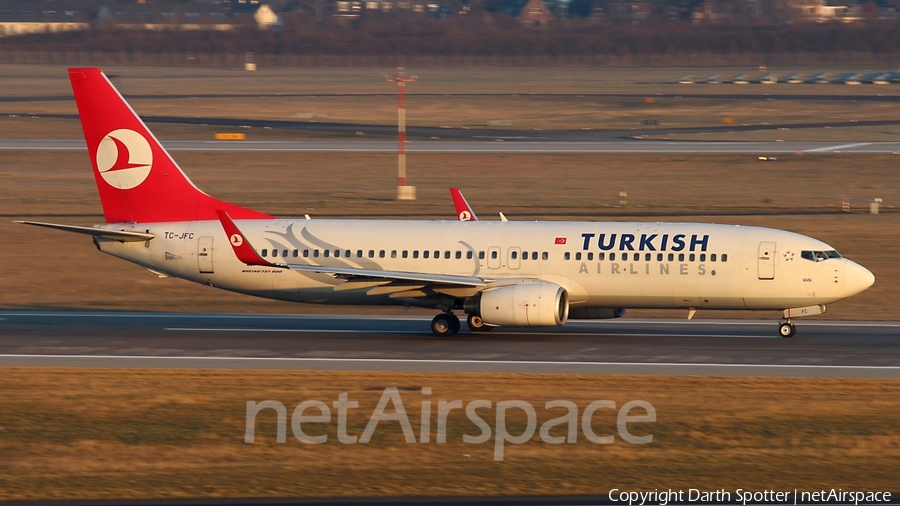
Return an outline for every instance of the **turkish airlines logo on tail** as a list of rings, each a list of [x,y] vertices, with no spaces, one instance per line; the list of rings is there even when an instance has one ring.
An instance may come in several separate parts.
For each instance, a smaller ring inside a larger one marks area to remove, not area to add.
[[[141,134],[129,129],[119,129],[111,132],[102,139],[97,149],[96,158],[97,167],[104,180],[113,187],[125,190],[135,188],[147,179],[152,168],[153,156],[150,144]]]

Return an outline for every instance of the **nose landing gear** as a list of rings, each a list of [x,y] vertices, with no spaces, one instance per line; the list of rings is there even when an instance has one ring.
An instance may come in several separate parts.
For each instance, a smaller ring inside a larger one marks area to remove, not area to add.
[[[794,336],[796,332],[796,328],[791,322],[789,318],[788,320],[780,323],[779,328],[779,334],[783,337],[789,338]]]
[[[447,337],[455,335],[459,332],[461,325],[458,317],[451,312],[447,312],[445,313],[441,313],[434,317],[431,323],[431,327],[433,334],[439,337]]]

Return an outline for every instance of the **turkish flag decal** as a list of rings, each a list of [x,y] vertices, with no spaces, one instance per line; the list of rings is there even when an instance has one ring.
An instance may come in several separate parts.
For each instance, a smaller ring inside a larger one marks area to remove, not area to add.
[[[557,237],[555,240],[555,244],[558,245],[565,245],[566,243],[566,238],[564,237]]]

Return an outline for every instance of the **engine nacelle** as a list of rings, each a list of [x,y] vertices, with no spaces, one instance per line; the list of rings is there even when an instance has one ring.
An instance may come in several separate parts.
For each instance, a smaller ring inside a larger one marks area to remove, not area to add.
[[[478,313],[486,324],[504,326],[561,326],[567,321],[569,309],[568,295],[565,289],[559,285],[547,283],[524,283],[488,289],[480,292],[480,300],[477,305]]]
[[[569,317],[573,319],[610,319],[623,317],[626,312],[626,308],[611,308],[589,307],[577,307],[573,308],[570,308]]]

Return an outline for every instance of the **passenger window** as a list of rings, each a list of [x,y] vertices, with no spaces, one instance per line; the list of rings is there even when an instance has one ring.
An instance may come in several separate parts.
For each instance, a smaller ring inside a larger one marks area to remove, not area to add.
[[[445,251],[444,256],[445,259],[450,259],[451,253],[450,251]]]
[[[681,252],[678,256],[678,260],[679,262],[683,262],[685,258],[685,255],[682,253]]]
[[[467,251],[466,254],[466,258],[469,259],[473,259],[473,252],[471,251]]]
[[[434,252],[434,258],[436,259],[440,259],[440,251],[436,250]]]
[[[622,253],[622,260],[624,261],[628,260],[628,254],[626,253]]]
[[[528,260],[529,256],[528,252],[526,251],[525,250],[522,254],[522,259],[524,260]]]
[[[689,256],[689,260],[690,262],[694,262],[696,257],[694,253],[691,253]]]
[[[362,258],[363,256],[363,250],[357,250],[357,254],[355,255],[359,258]]]
[[[650,261],[651,259],[651,255],[650,253],[646,253],[645,256],[645,261]]]
[[[330,252],[329,250],[324,250],[323,252],[323,256],[328,259]]]
[[[598,260],[605,260],[605,252],[602,252],[598,254]]]
[[[297,258],[299,254],[299,250],[295,249],[294,251],[293,249],[293,257]]]
[[[478,258],[482,260],[485,258],[485,252],[483,251],[479,251]]]
[[[288,255],[288,250],[286,249],[282,251],[282,257],[287,257]]]
[[[340,251],[341,250],[335,250],[334,253],[334,257],[339,258],[341,256]]]
[[[396,250],[392,250],[391,253],[391,258],[397,258],[397,252]]]
[[[532,260],[537,260],[537,255],[539,254],[535,251],[531,253],[531,256]]]
[[[413,258],[419,258],[419,252],[418,250],[414,250],[413,253]]]
[[[582,258],[582,254],[581,252],[577,252],[575,255],[575,259],[580,261]]]
[[[407,257],[408,259],[408,250],[403,250],[402,253],[402,258],[406,259]]]
[[[385,258],[386,254],[385,250],[380,250],[379,253],[379,258]]]
[[[614,253],[610,253],[610,259],[611,261],[615,261],[616,257],[616,254]]]
[[[564,259],[566,260],[570,260],[571,256],[570,252],[565,252],[564,255]]]
[[[344,257],[349,258],[351,255],[351,251],[346,249]]]
[[[706,260],[706,254],[700,254],[700,260],[701,262],[705,262]]]
[[[710,257],[710,261],[712,262],[716,262],[717,256],[716,254],[711,254]]]
[[[513,259],[517,259],[517,253],[516,251],[512,251],[511,254],[511,258]]]
[[[272,257],[277,257],[278,255],[278,251],[277,249],[273,249],[272,252]]]
[[[368,253],[368,258],[374,258],[374,250],[369,250]]]
[[[303,250],[303,256],[304,258],[308,258],[309,256],[309,251],[310,250],[307,249]]]
[[[457,259],[461,259],[462,257],[462,252],[460,251],[456,251],[455,258]]]
[[[544,251],[546,252],[542,252],[542,260],[548,260],[549,257],[548,252]]]
[[[664,257],[662,253],[658,253],[657,256],[657,261],[661,262],[662,260],[663,262],[663,257]]]
[[[267,257],[268,251],[267,249],[263,249],[262,251],[262,255],[263,257]]]
[[[428,250],[424,250],[423,253],[423,258],[427,259],[428,257],[429,259],[430,252]]]
[[[674,255],[673,253],[669,253],[668,256],[668,261],[673,261],[674,259]]]
[[[594,256],[593,252],[588,252],[587,255],[587,260],[593,260],[593,256]]]
[[[727,254],[722,254],[721,257],[721,261],[723,262],[727,262],[728,257]]]
[[[497,259],[498,257],[498,252],[496,251],[492,251],[491,254],[491,258],[493,259]]]
[[[313,250],[313,257],[319,257],[319,250],[317,249],[315,250]]]

